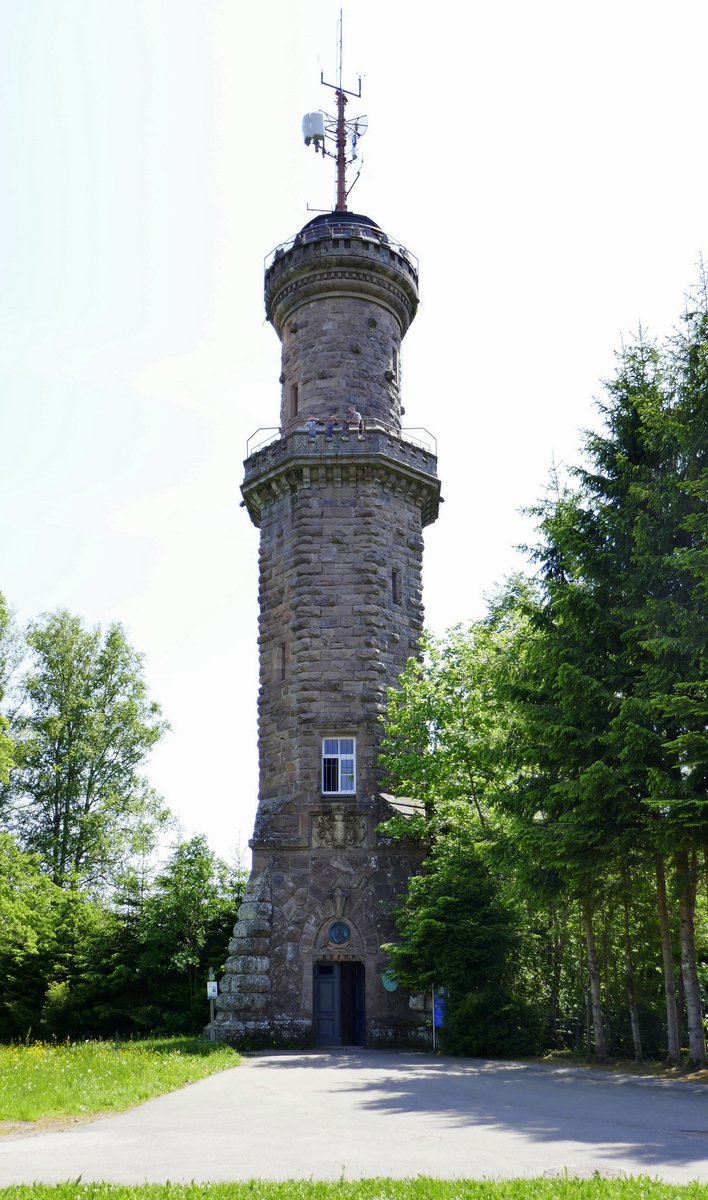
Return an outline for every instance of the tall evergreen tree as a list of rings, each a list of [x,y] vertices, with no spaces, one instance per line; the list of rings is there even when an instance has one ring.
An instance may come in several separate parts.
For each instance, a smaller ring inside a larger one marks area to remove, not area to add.
[[[643,337],[623,353],[603,406],[604,432],[586,438],[587,465],[576,471],[578,490],[548,505],[541,513],[542,542],[537,554],[546,595],[548,626],[560,654],[554,684],[563,715],[558,768],[570,766],[579,796],[560,805],[577,822],[583,809],[582,797],[590,798],[586,828],[612,858],[627,862],[628,849],[640,843],[656,858],[659,914],[662,921],[670,1058],[678,1055],[668,920],[663,898],[664,857],[670,855],[679,896],[683,980],[688,1016],[690,1057],[699,1064],[706,1060],[696,962],[694,925],[696,833],[706,825],[706,788],[700,765],[705,746],[706,621],[704,605],[705,496],[698,481],[705,478],[705,444],[691,435],[697,426],[705,429],[705,315],[692,314],[689,333],[671,353],[647,344]],[[571,761],[580,740],[586,761]]]
[[[579,908],[586,947],[588,1003],[597,1055],[608,1047],[608,1016],[630,1030],[636,1058],[643,1056],[642,1014],[649,1012],[649,1038],[655,1041],[649,943],[639,932],[652,873],[659,935],[652,950],[663,969],[668,1058],[678,1063],[681,1051],[672,938],[678,927],[691,1062],[706,1062],[696,912],[701,862],[708,887],[708,396],[708,311],[704,290],[685,317],[682,332],[666,347],[657,347],[641,335],[618,356],[618,368],[601,405],[603,429],[585,437],[583,466],[571,472],[571,485],[560,487],[557,480],[536,512],[541,537],[534,551],[538,589],[509,589],[503,603],[515,609],[516,637],[506,647],[488,636],[500,611],[498,602],[486,625],[430,651],[427,666],[410,667],[390,705],[385,753],[401,788],[426,799],[429,813],[456,796],[474,804],[488,847],[503,845],[517,877],[539,897],[555,894]],[[626,1016],[617,1013],[618,988],[625,991]],[[497,659],[479,651],[494,645]]]

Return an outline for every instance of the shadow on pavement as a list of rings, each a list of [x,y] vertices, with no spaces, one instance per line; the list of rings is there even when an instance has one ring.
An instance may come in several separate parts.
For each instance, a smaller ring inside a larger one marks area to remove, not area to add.
[[[708,1090],[698,1085],[671,1084],[645,1076],[610,1075],[542,1064],[437,1057],[421,1052],[370,1051],[355,1049],[250,1055],[250,1067],[301,1071],[338,1070],[336,1090],[355,1093],[363,1110],[388,1116],[421,1111],[437,1120],[441,1128],[480,1127],[514,1132],[535,1142],[567,1140],[587,1144],[610,1160],[615,1156],[632,1157],[647,1171],[669,1164],[688,1166],[708,1164]]]

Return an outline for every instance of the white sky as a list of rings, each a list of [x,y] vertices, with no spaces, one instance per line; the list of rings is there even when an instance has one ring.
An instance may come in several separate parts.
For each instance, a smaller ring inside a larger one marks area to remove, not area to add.
[[[147,679],[174,728],[152,760],[151,777],[189,833],[204,831],[222,855],[250,836],[257,797],[256,532],[238,503],[246,439],[256,428],[278,423],[280,343],[262,314],[262,258],[334,199],[333,170],[300,142],[301,115],[333,103],[318,78],[336,79],[337,0],[0,0],[0,287],[1,589],[23,620],[64,605],[92,624],[119,619],[145,657]],[[581,428],[597,423],[592,401],[613,369],[613,353],[640,323],[657,337],[671,332],[708,247],[705,56],[708,10],[704,0],[597,0],[593,5],[551,0],[413,6],[409,0],[351,0],[344,8],[346,87],[363,75],[363,97],[347,114],[368,113],[364,172],[349,202],[407,245],[421,260],[421,307],[402,349],[405,424],[430,428],[437,437],[445,506],[426,536],[425,595],[428,625],[435,631],[482,615],[484,594],[521,561],[512,548],[531,534],[519,510],[542,494],[551,464],[576,462]]]

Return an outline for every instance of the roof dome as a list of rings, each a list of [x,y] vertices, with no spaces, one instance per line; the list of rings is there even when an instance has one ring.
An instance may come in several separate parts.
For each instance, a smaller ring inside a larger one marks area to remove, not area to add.
[[[364,215],[343,210],[320,214],[307,223],[300,232],[303,233],[307,230],[316,230],[318,226],[349,225],[356,224],[378,229],[382,228],[374,221]]]

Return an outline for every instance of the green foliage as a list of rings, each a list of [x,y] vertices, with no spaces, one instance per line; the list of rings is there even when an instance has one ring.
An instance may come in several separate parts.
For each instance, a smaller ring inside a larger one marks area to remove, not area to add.
[[[499,658],[508,655],[520,636],[518,610],[504,598],[491,621],[478,623],[465,630],[459,626],[439,641],[429,636],[423,645],[424,661],[410,659],[396,689],[390,688],[381,760],[390,784],[400,794],[423,799],[430,814],[444,801],[465,799],[473,809],[482,828],[489,819],[497,793],[505,784],[501,751],[508,733],[508,714],[499,697],[497,682]]]
[[[402,942],[389,948],[397,976],[405,985],[416,990],[427,990],[438,984],[447,985],[453,997],[499,983],[504,976],[513,941],[510,919],[499,898],[498,889],[476,845],[474,826],[462,806],[449,804],[439,815],[441,830],[432,845],[421,872],[412,878],[405,898],[397,914],[396,925]]]
[[[0,593],[0,702],[2,701],[13,663],[13,653],[15,642],[14,632],[10,613],[2,593]],[[7,784],[13,760],[13,742],[9,732],[9,721],[0,713],[0,785]]]
[[[539,1018],[515,991],[521,938],[511,908],[503,899],[500,883],[488,866],[477,842],[478,826],[475,814],[462,801],[440,803],[429,826],[432,843],[421,872],[410,881],[408,891],[396,914],[398,941],[387,947],[397,979],[414,991],[429,992],[433,986],[444,986],[448,993],[446,1022],[440,1038],[445,1049],[453,1053],[505,1055],[512,1052],[530,1054],[539,1048]]]
[[[138,929],[141,944],[140,971],[156,981],[155,996],[148,1013],[151,1028],[168,1030],[177,1029],[198,1030],[204,1023],[204,996],[208,967],[219,968],[224,958],[229,937],[246,883],[246,873],[237,868],[232,868],[213,854],[204,836],[197,836],[188,841],[178,843],[142,907]]]
[[[120,924],[117,914],[107,906],[74,889],[60,889],[41,871],[37,856],[22,853],[9,835],[0,833],[0,970],[4,982],[0,1002],[0,1038],[24,1038],[30,1030],[45,1036],[78,1036],[117,1028],[116,1022],[102,1020],[110,977],[106,961],[115,951],[115,940],[119,938]]]
[[[22,852],[8,833],[0,835],[0,972],[3,982],[0,1004],[0,1037],[23,1036],[30,1026],[39,1027],[48,984],[47,970],[60,943],[61,914],[66,896],[40,869],[38,857]]]
[[[96,888],[111,882],[133,852],[143,849],[165,817],[162,803],[139,774],[139,768],[166,728],[156,704],[149,699],[143,678],[141,656],[132,649],[119,625],[112,625],[103,636],[99,629],[87,630],[78,618],[61,610],[31,625],[26,639],[34,662],[21,683],[21,705],[13,730],[16,737],[15,766],[3,799],[8,822],[24,848],[37,852],[54,882],[67,888],[74,881]]]
[[[534,511],[540,539],[530,552],[538,570],[534,582],[513,581],[492,603],[486,620],[427,644],[424,663],[409,663],[398,692],[390,694],[382,757],[391,790],[424,799],[431,851],[422,876],[412,882],[408,904],[427,902],[426,923],[403,920],[399,951],[424,964],[422,935],[440,953],[449,942],[460,957],[472,925],[464,910],[467,882],[452,892],[441,847],[452,835],[445,822],[450,802],[463,802],[474,821],[481,854],[517,934],[514,1002],[545,1003],[548,1044],[589,1045],[590,1012],[598,1054],[608,1045],[635,1052],[679,1053],[670,997],[677,985],[671,945],[680,938],[689,1055],[697,1064],[705,1061],[701,992],[708,958],[708,936],[703,910],[708,874],[708,299],[704,281],[674,340],[660,348],[642,337],[622,351],[602,407],[603,430],[585,437],[585,463],[565,485],[554,475],[547,495]],[[448,1037],[477,1025],[485,1046],[484,1017],[501,1007],[496,993],[473,987],[449,1023]],[[669,865],[669,905],[663,905],[660,880]],[[438,874],[443,893],[436,897],[433,876]],[[486,921],[496,921],[475,896]]]
[[[458,1003],[450,1005],[441,1034],[441,1043],[446,1052],[458,1055],[491,1058],[517,1058],[538,1054],[543,1044],[545,1013],[542,1006],[527,999],[512,995],[509,991],[487,986],[482,991],[465,994]]]
[[[30,1030],[45,1037],[72,1038],[118,1034],[125,1036],[153,1031],[173,1033],[197,1032],[206,1022],[205,988],[209,967],[220,969],[244,884],[243,873],[229,867],[210,852],[203,837],[177,845],[164,871],[142,898],[121,893],[121,906],[89,897],[78,889],[60,889],[38,870],[36,859],[14,849],[14,855],[28,872],[29,900],[34,903],[24,922],[20,907],[13,917],[17,934],[11,939],[9,921],[0,940],[0,966],[4,980],[0,1010],[0,1038],[24,1038]],[[3,891],[0,883],[0,913]]]
[[[159,877],[152,879],[148,859],[168,814],[140,773],[146,756],[167,728],[144,683],[141,656],[133,650],[119,626],[88,631],[77,618],[61,610],[31,625],[26,638],[32,661],[13,694],[13,767],[0,790],[0,815],[6,827],[0,834],[0,1039],[24,1038],[32,1034],[60,1039],[152,1031],[189,1032],[202,1028],[206,1018],[205,985],[208,968],[221,965],[245,880],[244,872],[227,866],[211,852],[203,836],[176,845]],[[0,694],[22,655],[4,600],[0,598]],[[7,739],[0,721],[0,786],[4,781]]]
[[[8,833],[0,833],[0,962],[7,961],[8,955],[15,955],[19,963],[37,954],[39,948],[46,938],[46,932],[52,918],[51,910],[56,898],[56,890],[48,878],[40,871],[37,857],[22,852]]]
[[[4,982],[0,999],[0,1039],[24,1038],[30,1034],[59,1038],[138,1033],[148,1031],[197,1032],[206,1021],[205,986],[209,967],[220,968],[245,882],[244,873],[228,866],[213,855],[202,837],[176,845],[172,857],[152,889],[129,905],[124,891],[121,906],[86,895],[77,888],[58,888],[40,868],[38,857],[21,852],[9,835],[0,833],[0,973]]]

